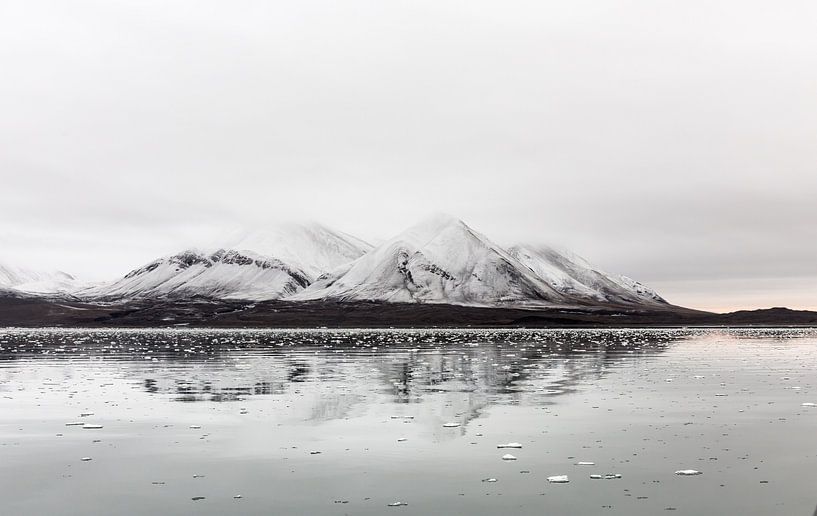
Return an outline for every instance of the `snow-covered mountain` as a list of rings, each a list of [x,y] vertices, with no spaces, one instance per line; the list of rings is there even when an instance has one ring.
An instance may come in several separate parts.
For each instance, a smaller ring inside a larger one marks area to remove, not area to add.
[[[111,300],[123,298],[154,297],[203,297],[223,299],[267,300],[286,297],[301,290],[313,282],[318,276],[359,257],[370,249],[369,245],[355,238],[311,222],[305,225],[286,224],[263,231],[234,234],[207,250],[189,249],[173,255],[160,258],[127,274],[119,280],[81,292],[84,297]]]
[[[595,268],[583,258],[564,250],[560,251],[545,245],[532,246],[519,244],[508,248],[509,254],[531,270],[546,283],[556,290],[573,298],[587,301],[620,304],[666,304],[666,301],[653,290],[628,277],[605,273]]]
[[[456,218],[440,215],[425,220],[375,248],[356,238],[315,223],[279,225],[262,231],[237,232],[199,249],[188,249],[153,261],[112,282],[81,288],[71,275],[63,273],[41,273],[0,266],[0,291],[34,294],[70,294],[88,300],[114,301],[137,298],[190,298],[311,301],[315,300],[453,304],[479,306],[555,307],[581,307],[604,306],[651,307],[670,306],[656,292],[632,279],[600,271],[578,256],[543,245],[518,244],[504,249]]]
[[[0,263],[0,288],[6,292],[39,295],[64,294],[72,292],[82,286],[73,275],[60,271],[43,271],[11,266]]]
[[[526,305],[530,304],[567,305],[575,304],[572,299],[551,287],[504,250],[456,218],[441,215],[428,219],[385,242],[360,258],[320,278],[306,289],[290,298],[294,300],[367,300],[391,302],[418,302],[478,305]]]

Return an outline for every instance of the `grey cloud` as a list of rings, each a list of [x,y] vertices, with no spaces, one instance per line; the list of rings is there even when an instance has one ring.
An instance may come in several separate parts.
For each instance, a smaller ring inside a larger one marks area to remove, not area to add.
[[[499,241],[542,240],[564,244],[607,269],[666,286],[695,284],[703,300],[718,279],[815,277],[817,164],[817,35],[813,28],[817,4],[800,0],[777,4],[728,0],[705,3],[605,2],[388,2],[368,0],[345,2],[94,1],[12,0],[0,4],[0,62],[6,79],[0,83],[0,246],[0,255],[101,276],[118,274],[154,256],[211,236],[231,224],[262,225],[285,219],[314,218],[371,240],[387,237],[432,211],[452,212]]]

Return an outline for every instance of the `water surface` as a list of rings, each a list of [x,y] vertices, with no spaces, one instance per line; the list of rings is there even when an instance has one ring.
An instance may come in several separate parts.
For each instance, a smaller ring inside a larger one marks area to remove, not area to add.
[[[813,330],[570,330],[459,331],[25,330],[0,330],[0,492],[3,514],[129,515],[134,514],[307,514],[494,515],[498,514],[635,515],[673,514],[812,515],[817,504],[817,406],[817,332]],[[547,477],[567,474],[569,484],[548,483]],[[681,469],[696,469],[701,475],[677,476]],[[522,448],[500,449],[496,445],[517,442]],[[610,474],[621,478],[594,479],[590,476]]]

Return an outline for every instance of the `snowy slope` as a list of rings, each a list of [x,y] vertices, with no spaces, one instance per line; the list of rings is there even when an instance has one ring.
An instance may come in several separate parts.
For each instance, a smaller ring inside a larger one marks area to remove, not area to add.
[[[362,255],[370,246],[351,237],[316,224],[302,226],[290,225],[275,227],[267,231],[237,234],[225,239],[218,248],[207,250],[188,250],[158,259],[130,273],[115,282],[81,292],[84,297],[108,299],[143,297],[190,297],[199,296],[222,299],[268,300],[286,297],[305,288],[318,276]]]
[[[630,278],[606,273],[596,269],[584,259],[566,251],[559,251],[547,246],[516,245],[509,248],[508,252],[554,289],[571,297],[588,301],[622,304],[666,304],[665,300],[654,291]]]
[[[246,252],[219,250],[212,252],[189,250],[170,256],[161,258],[139,269],[132,271],[119,280],[107,285],[81,292],[82,296],[110,299],[141,297],[191,297],[198,296],[227,299],[234,298],[257,300],[278,298],[295,292],[310,284],[305,273],[278,260]]]
[[[312,279],[360,257],[364,253],[370,250],[372,246],[352,236],[313,222],[305,224],[283,224],[271,227],[261,231],[239,231],[217,243],[217,248],[251,252],[263,256],[272,257],[299,268],[309,275]]]
[[[305,290],[290,298],[294,300],[316,300],[320,299],[442,303],[477,305],[541,304],[556,305],[574,304],[570,299],[551,288],[506,252],[459,220],[448,216],[436,216],[420,223],[381,245],[355,261],[321,278]]]
[[[7,265],[0,263],[0,289],[11,292],[18,292],[41,295],[70,293],[80,288],[81,284],[70,274],[60,271],[41,271]]]

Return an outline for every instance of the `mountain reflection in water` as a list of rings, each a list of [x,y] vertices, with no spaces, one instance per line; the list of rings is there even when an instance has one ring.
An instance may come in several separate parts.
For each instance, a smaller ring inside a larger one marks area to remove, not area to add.
[[[302,330],[261,331],[219,330],[106,330],[92,333],[38,330],[7,335],[0,360],[29,359],[86,360],[100,366],[127,362],[126,375],[141,378],[137,384],[147,392],[181,402],[238,402],[256,396],[300,396],[300,384],[314,384],[321,392],[310,411],[310,420],[325,420],[347,417],[355,404],[364,403],[375,393],[387,394],[395,404],[423,403],[424,396],[466,392],[467,402],[459,401],[458,419],[463,425],[477,416],[485,406],[504,403],[549,405],[560,395],[575,391],[582,382],[592,382],[615,370],[618,363],[644,360],[665,350],[675,340],[687,338],[690,334],[676,331],[652,331],[647,337],[642,331],[618,330],[547,331],[537,330],[370,330],[366,331]]]

